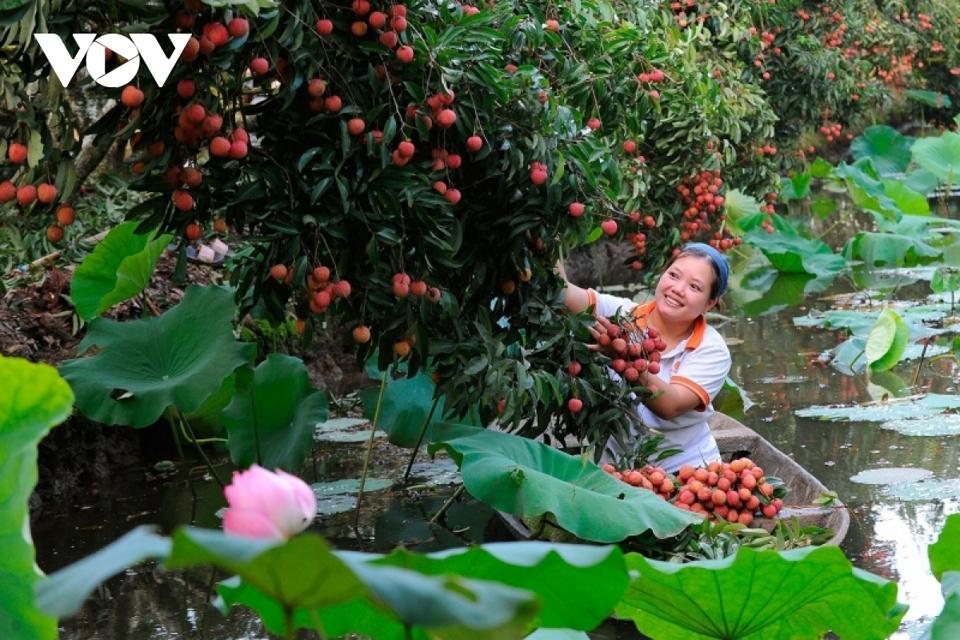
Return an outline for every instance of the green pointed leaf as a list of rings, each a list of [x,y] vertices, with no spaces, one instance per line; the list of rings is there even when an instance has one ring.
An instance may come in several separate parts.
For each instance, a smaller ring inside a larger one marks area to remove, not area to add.
[[[868,366],[874,371],[886,371],[896,365],[900,360],[906,347],[909,336],[909,330],[898,313],[892,309],[888,308],[883,310],[867,337],[865,352]]]
[[[506,433],[451,423],[442,423],[434,426],[434,441],[428,449],[433,453],[440,449],[446,450],[460,467],[465,487],[472,495],[499,510],[523,517],[534,517],[549,513],[554,517],[558,525],[580,538],[596,542],[616,542],[649,530],[661,538],[675,535],[693,523],[699,521],[699,517],[677,509],[650,492],[630,486],[617,480],[583,457],[575,457],[533,440]]]
[[[810,195],[810,184],[813,178],[809,173],[801,172],[795,174],[788,180],[783,182],[781,189],[780,196],[783,201],[798,200],[806,198]]]
[[[918,139],[914,144],[912,148],[913,159],[918,165],[934,174],[939,180],[956,184],[960,178],[960,134],[952,132],[946,132],[937,137],[930,137]]]
[[[830,631],[846,640],[868,640],[885,638],[897,629],[907,606],[897,603],[897,585],[852,566],[837,546],[825,546],[783,552],[759,551],[744,546],[733,556],[723,559],[678,564],[648,560],[637,554],[627,554],[627,566],[638,573],[616,611],[616,616],[633,620],[641,632],[654,640],[682,638],[689,640],[724,639],[751,640],[817,638]]]
[[[945,293],[954,292],[960,289],[960,269],[953,267],[942,266],[937,268],[931,280],[931,290],[936,293]]]
[[[3,551],[0,555],[0,637],[21,640],[46,640],[58,637],[56,620],[39,609],[35,603],[34,586],[42,578],[35,566],[35,552],[30,533],[28,502],[37,481],[37,446],[50,429],[70,416],[73,397],[69,387],[51,366],[30,363],[25,360],[0,356],[0,379],[2,386],[0,393],[0,541]]]
[[[870,266],[913,266],[942,257],[942,251],[919,239],[910,236],[892,233],[860,232],[848,240],[842,253],[849,259],[860,259]]]
[[[87,416],[100,422],[145,427],[156,421],[168,407],[174,406],[183,412],[191,412],[199,408],[207,398],[219,389],[227,376],[252,358],[254,346],[237,342],[233,334],[232,322],[236,313],[232,290],[215,286],[190,286],[179,304],[160,316],[121,323],[99,318],[90,323],[87,334],[77,350],[81,353],[94,346],[100,349],[95,355],[67,361],[60,368],[61,373],[70,383],[76,396],[76,406]]]
[[[136,234],[137,221],[131,221],[115,226],[76,269],[71,282],[71,298],[78,314],[84,321],[94,318],[114,305],[137,295],[146,287],[154,271],[157,261],[172,237],[168,234],[156,237],[151,234]]]
[[[170,539],[156,535],[152,526],[139,526],[102,549],[54,573],[37,585],[37,604],[50,615],[59,618],[69,617],[79,611],[86,599],[97,586],[114,575],[147,559],[166,557],[170,549]]]
[[[328,407],[326,395],[312,387],[305,365],[299,358],[272,352],[251,374],[249,370],[240,370],[237,375],[237,388],[232,400],[220,415],[227,432],[231,460],[239,466],[246,467],[256,462],[269,469],[279,468],[294,473],[300,468],[313,445],[316,426],[328,418]]]
[[[427,575],[455,574],[473,579],[494,581],[538,594],[543,606],[536,625],[581,630],[592,630],[608,616],[619,601],[628,583],[626,568],[619,548],[537,542],[488,543],[481,546],[454,549],[425,555],[414,554],[400,548],[385,556],[371,561],[375,564],[394,566],[414,570]]]
[[[933,573],[940,580],[945,572],[960,572],[960,514],[953,514],[947,517],[945,525],[936,542],[928,547],[928,555]]]
[[[855,160],[865,157],[869,157],[880,174],[900,173],[905,171],[911,160],[911,149],[914,139],[903,135],[893,128],[886,125],[876,125],[866,128],[862,134],[854,139],[851,145],[850,150]]]
[[[819,179],[825,179],[831,176],[834,171],[834,167],[827,161],[823,158],[818,156],[811,164],[809,168],[809,171],[812,177]]]

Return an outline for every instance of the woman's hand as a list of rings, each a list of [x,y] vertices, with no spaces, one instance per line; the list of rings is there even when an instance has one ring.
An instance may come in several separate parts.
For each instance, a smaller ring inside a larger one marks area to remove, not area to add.
[[[609,338],[609,329],[616,325],[603,317],[598,317],[597,321],[593,326],[588,328],[594,340],[593,344],[588,345],[588,349],[592,351],[599,352],[612,357],[618,357],[612,347]],[[606,336],[608,339],[606,345],[601,344],[601,336]]]

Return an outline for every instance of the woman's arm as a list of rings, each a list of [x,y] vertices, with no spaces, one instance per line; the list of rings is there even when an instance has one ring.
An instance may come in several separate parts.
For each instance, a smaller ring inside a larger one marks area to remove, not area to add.
[[[563,299],[565,304],[569,310],[575,313],[579,313],[587,309],[589,305],[589,298],[587,290],[571,283],[567,279],[562,259],[557,264],[554,270],[565,282],[565,286],[563,290]]]
[[[702,404],[701,398],[693,391],[687,387],[680,384],[665,382],[655,375],[646,372],[641,375],[640,380],[644,386],[656,388],[657,394],[653,399],[649,399],[643,402],[655,415],[664,420],[670,420],[690,411],[699,409]]]

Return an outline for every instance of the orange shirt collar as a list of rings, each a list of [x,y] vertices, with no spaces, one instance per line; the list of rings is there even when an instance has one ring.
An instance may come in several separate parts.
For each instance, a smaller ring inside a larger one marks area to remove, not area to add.
[[[693,330],[686,343],[686,350],[693,350],[699,347],[702,342],[706,327],[706,322],[705,318],[702,314],[695,321]],[[633,309],[632,314],[637,323],[638,328],[645,329],[647,324],[647,316],[651,313],[655,306],[655,301],[653,300],[639,304]]]

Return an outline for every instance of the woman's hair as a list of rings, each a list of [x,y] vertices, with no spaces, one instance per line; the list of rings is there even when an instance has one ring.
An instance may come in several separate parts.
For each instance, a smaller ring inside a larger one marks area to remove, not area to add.
[[[729,270],[724,256],[711,247],[706,248],[700,243],[690,243],[684,247],[668,261],[665,270],[670,267],[679,259],[683,257],[695,257],[706,259],[711,265],[714,277],[710,287],[710,291],[709,300],[718,299],[722,296],[726,289],[726,275],[723,269]],[[723,261],[723,265],[719,264],[714,253],[719,254],[719,259]]]

